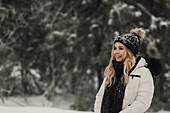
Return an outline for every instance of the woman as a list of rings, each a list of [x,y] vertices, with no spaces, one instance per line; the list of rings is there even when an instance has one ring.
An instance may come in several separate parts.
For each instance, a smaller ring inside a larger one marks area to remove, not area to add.
[[[117,37],[114,41],[114,43],[111,54],[111,58],[109,64],[106,68],[104,72],[105,77],[101,86],[96,96],[96,98],[94,108],[95,113],[144,113],[149,107],[151,103],[154,91],[154,88],[153,79],[149,69],[146,67],[147,63],[146,63],[145,59],[137,55],[139,53],[140,41],[144,39],[146,34],[143,28],[136,28],[131,30],[129,34],[125,34]]]

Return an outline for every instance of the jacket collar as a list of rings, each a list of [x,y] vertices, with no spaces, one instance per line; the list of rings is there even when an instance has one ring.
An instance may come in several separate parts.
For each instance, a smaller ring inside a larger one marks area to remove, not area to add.
[[[147,64],[144,58],[143,58],[139,56],[138,58],[137,56],[136,63],[133,68],[129,71],[129,76],[132,72],[133,73],[138,69],[146,66]]]

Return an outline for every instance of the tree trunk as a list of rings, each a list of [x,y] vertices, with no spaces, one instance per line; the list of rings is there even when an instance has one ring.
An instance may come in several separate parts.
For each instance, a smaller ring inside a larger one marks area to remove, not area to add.
[[[47,99],[49,100],[51,97],[55,86],[56,80],[55,70],[54,57],[54,52],[52,49],[50,52],[50,63],[51,69],[52,73],[51,71],[51,76],[52,78],[51,83],[48,89],[48,91],[46,95]],[[54,41],[52,41],[52,44],[54,44]]]

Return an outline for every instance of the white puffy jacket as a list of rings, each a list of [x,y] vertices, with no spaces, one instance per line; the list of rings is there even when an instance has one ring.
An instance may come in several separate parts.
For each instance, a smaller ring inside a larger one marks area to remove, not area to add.
[[[141,58],[138,63],[134,69],[130,74],[129,80],[125,90],[125,93],[123,101],[122,111],[119,113],[144,113],[150,106],[152,99],[154,91],[154,85],[152,76],[149,70],[145,67],[146,63],[145,59],[143,58]],[[104,93],[105,87],[106,77],[105,77],[101,86],[96,96],[96,98],[94,106],[94,113],[101,113],[101,106]]]

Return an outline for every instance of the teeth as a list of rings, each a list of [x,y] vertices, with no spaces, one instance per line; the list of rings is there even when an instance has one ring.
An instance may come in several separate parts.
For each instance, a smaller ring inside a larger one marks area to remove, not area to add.
[[[115,57],[120,58],[122,56],[117,56]]]

